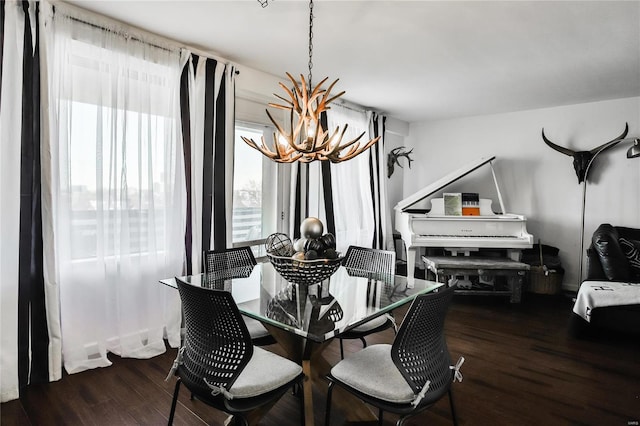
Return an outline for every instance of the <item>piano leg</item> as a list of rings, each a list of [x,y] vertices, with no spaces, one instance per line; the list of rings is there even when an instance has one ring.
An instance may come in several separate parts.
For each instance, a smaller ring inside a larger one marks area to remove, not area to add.
[[[416,257],[420,254],[418,248],[412,247],[411,248],[407,247],[407,258],[406,256],[407,262],[407,277],[410,278],[414,278],[415,272]]]

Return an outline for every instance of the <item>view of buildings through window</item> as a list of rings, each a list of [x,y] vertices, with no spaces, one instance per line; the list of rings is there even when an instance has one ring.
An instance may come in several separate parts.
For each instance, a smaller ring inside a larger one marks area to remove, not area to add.
[[[70,102],[68,106],[71,119],[68,159],[68,170],[63,175],[62,189],[67,188],[71,210],[71,259],[94,258],[97,254],[106,255],[115,254],[121,242],[125,241],[130,254],[147,251],[149,237],[156,239],[154,246],[162,248],[164,242],[165,176],[165,135],[170,124],[166,117],[132,111],[124,111],[81,102]],[[108,136],[111,131],[122,136],[113,140]],[[116,126],[116,130],[102,123],[109,123]],[[102,234],[97,229],[105,229]],[[117,155],[122,151],[126,155]]]
[[[233,240],[234,245],[250,242],[254,245],[259,244],[270,234],[275,232],[275,220],[269,216],[269,212],[275,212],[275,196],[276,192],[275,163],[268,160],[260,153],[247,145],[241,138],[243,136],[257,141],[261,140],[263,135],[271,132],[263,126],[237,123],[235,129],[235,147],[233,197],[233,218],[232,222]]]
[[[126,186],[126,199],[121,198],[123,194],[113,197],[109,196],[106,182],[113,178],[113,170],[97,170],[95,158],[109,156],[109,150],[105,147],[98,154],[95,134],[97,113],[95,105],[74,102],[71,107],[75,117],[71,140],[69,184],[70,201],[72,209],[71,225],[73,230],[72,258],[78,259],[95,257],[97,248],[96,241],[96,221],[104,219],[115,234],[119,228],[123,210],[128,213],[130,248],[134,253],[147,245],[142,242],[150,233],[148,227],[153,225],[156,235],[162,234],[163,223],[151,223],[145,213],[151,207],[148,200],[154,200],[153,209],[163,209],[165,205],[161,190],[153,191],[162,185],[164,172],[161,160],[150,164],[132,162],[126,169],[126,174],[133,174],[132,179],[123,178]],[[236,245],[246,243],[257,246],[270,234],[275,232],[275,220],[265,213],[265,208],[275,207],[275,182],[274,175],[275,165],[243,142],[241,135],[260,141],[264,127],[253,127],[249,125],[236,125],[235,166],[233,188],[232,243]],[[164,117],[147,117],[140,121],[145,124],[154,123],[147,130],[154,132],[154,138],[142,138],[143,141],[162,140],[163,124],[156,122]],[[137,147],[133,144],[124,143],[132,158]],[[137,131],[146,127],[135,124],[130,127]],[[162,157],[162,147],[152,147]],[[127,117],[130,123],[137,122],[137,117]],[[146,176],[150,179],[138,180],[137,176]],[[255,254],[260,255],[259,247]]]

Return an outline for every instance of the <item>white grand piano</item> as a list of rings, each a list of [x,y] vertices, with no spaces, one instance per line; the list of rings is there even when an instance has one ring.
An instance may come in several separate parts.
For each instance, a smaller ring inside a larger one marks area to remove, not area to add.
[[[461,254],[467,255],[482,248],[505,249],[508,257],[519,262],[522,250],[533,246],[533,236],[526,231],[526,218],[522,215],[507,213],[506,212],[492,163],[496,156],[488,158],[482,158],[448,175],[399,202],[394,208],[396,212],[395,227],[400,234],[406,248],[407,270],[408,277],[413,277],[416,256],[421,248],[443,248],[455,255]],[[443,198],[432,198],[431,209],[425,213],[412,211],[411,207],[418,202],[443,190],[449,185],[487,164],[490,166],[500,206],[500,213],[494,213],[491,199],[480,199],[480,214],[476,216],[459,216],[445,215]]]

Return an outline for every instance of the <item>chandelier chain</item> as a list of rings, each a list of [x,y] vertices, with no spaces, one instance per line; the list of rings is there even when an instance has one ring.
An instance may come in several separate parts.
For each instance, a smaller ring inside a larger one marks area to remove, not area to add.
[[[332,96],[330,92],[338,81],[338,78],[325,89],[321,88],[327,79],[323,78],[315,89],[312,82],[313,54],[313,0],[309,0],[309,40],[308,75],[307,82],[301,72],[299,82],[289,73],[285,73],[291,84],[289,88],[283,83],[278,83],[286,92],[289,97],[274,95],[285,103],[269,103],[270,107],[289,112],[289,126],[284,126],[267,109],[266,113],[275,129],[273,136],[273,148],[268,146],[263,135],[260,144],[249,138],[240,136],[245,143],[275,162],[283,163],[323,161],[338,163],[351,159],[368,149],[380,140],[380,135],[364,143],[359,142],[364,135],[364,131],[352,139],[348,136],[349,141],[344,139],[349,124],[342,125],[342,131],[338,125],[333,130],[325,129],[322,123],[322,114],[330,108],[329,104],[344,95],[344,91]],[[269,0],[258,0],[265,3]]]
[[[313,46],[312,38],[313,40],[313,0],[310,0],[309,7],[309,57],[308,66],[309,74],[308,72],[309,91],[311,91],[312,85],[312,72],[313,64],[312,60]]]

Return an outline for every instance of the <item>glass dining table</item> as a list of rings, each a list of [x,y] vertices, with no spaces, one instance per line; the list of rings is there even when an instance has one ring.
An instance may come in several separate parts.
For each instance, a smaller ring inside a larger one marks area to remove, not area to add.
[[[380,275],[349,269],[341,266],[330,278],[318,284],[304,285],[290,283],[277,272],[270,263],[259,263],[255,266],[226,271],[226,275],[234,278],[222,279],[214,275],[198,274],[178,278],[192,285],[202,287],[230,291],[242,315],[261,321],[290,358],[300,364],[309,380],[305,381],[304,389],[305,425],[314,425],[312,386],[323,386],[326,394],[326,375],[332,366],[322,356],[322,351],[337,335],[412,301],[416,296],[436,290],[442,283],[395,275]],[[371,421],[377,418],[368,407],[345,392],[342,398],[333,397],[338,409],[342,408],[348,422]],[[177,288],[175,277],[161,280],[162,284]]]

